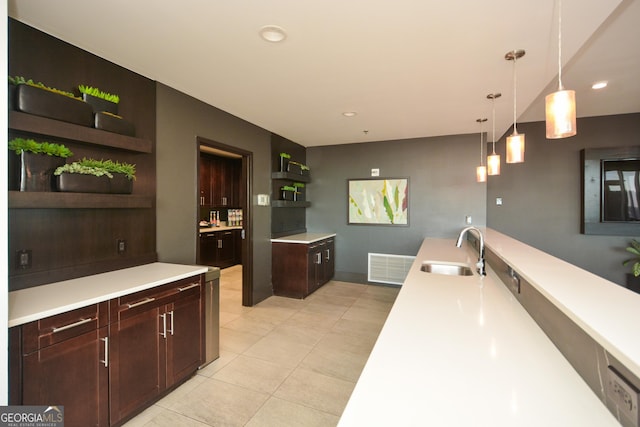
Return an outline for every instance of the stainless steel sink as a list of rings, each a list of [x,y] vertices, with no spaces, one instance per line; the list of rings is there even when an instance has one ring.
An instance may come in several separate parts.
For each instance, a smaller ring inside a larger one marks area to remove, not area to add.
[[[464,264],[455,263],[439,262],[433,262],[429,261],[423,263],[421,267],[421,271],[434,274],[448,275],[459,276],[469,276],[473,275],[472,269],[468,266]]]

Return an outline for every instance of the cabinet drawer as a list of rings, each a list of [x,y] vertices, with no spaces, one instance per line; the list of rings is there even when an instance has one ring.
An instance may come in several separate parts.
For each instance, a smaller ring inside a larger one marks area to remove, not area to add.
[[[115,300],[112,306],[112,317],[119,320],[159,306],[188,295],[200,293],[201,275],[191,277],[177,281],[120,297]]]
[[[109,320],[108,305],[106,301],[101,303],[92,305],[53,316],[29,323],[22,326],[23,342],[23,354],[28,354],[38,350],[94,330],[108,324]]]

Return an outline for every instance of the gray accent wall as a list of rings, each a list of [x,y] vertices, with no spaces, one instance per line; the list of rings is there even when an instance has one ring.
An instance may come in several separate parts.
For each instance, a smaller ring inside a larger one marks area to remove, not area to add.
[[[489,177],[487,189],[487,225],[492,228],[613,282],[623,285],[628,268],[621,265],[622,261],[628,258],[625,248],[633,236],[614,236],[584,235],[580,233],[581,209],[581,171],[580,150],[587,148],[614,147],[640,145],[640,113],[578,119],[578,134],[570,139],[546,140],[544,122],[518,124],[518,132],[526,134],[526,148],[525,163],[503,166],[501,176]],[[496,144],[496,151],[505,158],[505,137]],[[496,205],[496,197],[501,197],[504,202],[501,206]]]
[[[253,167],[251,200],[252,204],[253,284],[253,302],[256,303],[272,294],[271,281],[271,249],[270,236],[271,216],[270,207],[257,206],[256,194],[270,194],[271,156],[270,141],[271,133],[267,131],[169,87],[157,83],[157,129],[156,152],[157,188],[157,252],[160,261],[190,264],[195,264],[198,233],[198,146],[196,140],[198,136],[248,151],[253,153]]]
[[[307,232],[321,232],[336,233],[335,245],[336,279],[366,283],[368,252],[404,255],[415,255],[425,237],[444,237],[452,239],[452,246],[458,233],[465,225],[465,216],[470,215],[474,225],[484,226],[486,222],[486,185],[475,181],[475,168],[480,162],[480,147],[479,134],[475,134],[327,146],[307,147],[307,162],[311,171],[312,182],[307,185],[307,197],[312,206],[306,209]],[[409,178],[409,226],[347,225],[347,180],[369,178],[373,167],[380,169],[380,178]]]

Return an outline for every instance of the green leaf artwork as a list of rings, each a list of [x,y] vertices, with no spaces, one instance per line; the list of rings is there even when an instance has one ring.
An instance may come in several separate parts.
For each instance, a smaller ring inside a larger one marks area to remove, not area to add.
[[[362,180],[349,180],[348,191],[349,204],[348,221],[351,224],[408,225],[408,179],[364,179]]]

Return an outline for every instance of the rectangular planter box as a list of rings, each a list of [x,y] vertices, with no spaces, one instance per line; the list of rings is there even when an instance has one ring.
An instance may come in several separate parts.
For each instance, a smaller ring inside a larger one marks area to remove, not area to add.
[[[83,93],[82,96],[83,100],[92,107],[94,113],[104,112],[108,112],[117,115],[118,113],[118,104],[108,101],[104,99]]]
[[[111,132],[125,135],[130,136],[135,136],[135,128],[133,124],[123,119],[109,114],[105,114],[104,112],[96,112],[94,118],[94,126],[96,129],[100,129]]]
[[[24,152],[18,155],[14,151],[9,151],[8,156],[8,170],[9,190],[16,191],[29,191],[50,192],[54,190],[54,177],[53,173],[56,168],[65,164],[65,159],[60,157]]]
[[[287,190],[281,190],[281,200],[292,201],[296,200],[295,199],[295,196],[293,191]]]
[[[128,179],[124,174],[114,174],[113,179],[103,175],[99,177],[92,175],[64,173],[56,177],[56,182],[58,191],[63,192],[90,193],[121,194],[132,194],[132,189],[133,181]]]
[[[85,126],[92,126],[93,120],[93,112],[91,106],[83,101],[36,87],[25,84],[21,84],[16,87],[15,102],[15,109],[30,114],[46,117],[53,119],[77,124]]]

